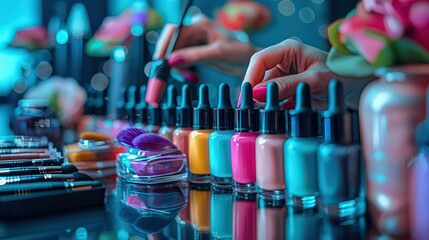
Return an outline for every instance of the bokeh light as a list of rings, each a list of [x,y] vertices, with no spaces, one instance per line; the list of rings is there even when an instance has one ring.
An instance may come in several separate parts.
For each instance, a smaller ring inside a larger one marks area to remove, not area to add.
[[[325,0],[310,0],[314,3],[317,4],[321,4],[325,2]]]
[[[58,31],[56,35],[56,40],[58,44],[66,44],[68,41],[68,37],[69,39],[68,32],[64,29],[62,29]]]
[[[143,26],[140,24],[133,24],[131,27],[130,31],[131,35],[135,36],[137,37],[142,35],[144,31]]]
[[[150,70],[152,66],[154,63],[152,60],[151,62],[149,62],[145,65],[144,70],[145,75],[148,76],[149,76]]]
[[[107,60],[103,65],[102,69],[104,74],[109,77],[111,77],[111,62],[112,64],[111,60]]]
[[[28,82],[26,78],[22,77],[18,77],[16,78],[15,78],[12,89],[17,93],[20,94],[24,93],[27,90],[28,86]]]
[[[307,7],[303,7],[299,12],[299,17],[302,22],[307,23],[312,23],[315,19],[315,13],[312,8]]]
[[[112,50],[113,52],[113,56],[114,60],[118,62],[122,62],[125,61],[127,53],[127,48],[123,46],[117,46]]]
[[[109,83],[109,78],[108,80],[107,76],[102,73],[96,73],[91,79],[90,84],[92,88],[98,91],[102,91],[106,89]]]
[[[157,41],[159,37],[159,36],[158,32],[154,31],[151,31],[147,33],[146,36],[146,40],[150,43],[155,44]]]
[[[52,75],[53,69],[50,63],[49,63],[45,61],[41,61],[36,67],[36,75],[38,78],[43,80],[48,78]]]
[[[327,38],[327,24],[323,24],[319,26],[318,31],[319,35],[321,35],[323,37]]]
[[[293,2],[289,0],[283,0],[278,3],[278,9],[281,14],[285,16],[289,16],[295,13],[296,8]]]

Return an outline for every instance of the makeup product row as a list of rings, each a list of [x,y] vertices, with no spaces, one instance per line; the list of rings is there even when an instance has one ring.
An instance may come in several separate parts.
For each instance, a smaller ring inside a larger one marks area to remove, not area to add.
[[[296,108],[288,112],[280,110],[277,84],[268,83],[267,89],[266,106],[262,109],[257,109],[253,106],[252,87],[245,82],[242,87],[242,101],[239,108],[235,109],[231,105],[229,85],[222,83],[219,89],[219,101],[217,107],[211,108],[209,101],[209,88],[205,85],[200,85],[198,105],[192,110],[189,94],[189,87],[185,85],[182,89],[182,103],[177,109],[177,127],[173,132],[173,141],[181,151],[188,156],[189,178],[192,183],[212,183],[215,188],[232,188],[236,193],[243,194],[257,193],[263,198],[277,200],[287,197],[288,203],[297,209],[312,209],[318,207],[327,214],[341,218],[356,217],[362,215],[365,209],[362,184],[363,173],[359,144],[353,141],[353,127],[351,115],[345,108],[341,83],[333,80],[329,86],[329,108],[322,113],[324,134],[322,138],[319,133],[319,116],[312,108],[309,86],[305,83],[299,84],[296,90]],[[174,88],[169,86],[169,107],[164,109],[169,116],[173,115],[172,107],[176,94]],[[193,120],[191,129],[191,115]]]
[[[130,183],[118,177],[116,194],[121,203],[119,218],[130,226],[129,233],[147,234],[148,236],[159,237],[167,233],[170,238],[179,239],[244,239],[248,240],[255,239],[358,239],[364,239],[367,233],[365,221],[363,217],[346,222],[338,223],[320,215],[315,212],[295,212],[280,201],[268,204],[264,201],[249,197],[244,197],[227,192],[210,189],[210,185],[204,184],[189,186],[187,182],[179,182],[151,185],[145,185]]]
[[[40,136],[35,137],[29,136],[9,136],[7,137],[0,137],[0,200],[0,217],[14,217],[25,215],[50,212],[67,209],[102,204],[104,197],[104,185],[85,174],[79,172],[75,165],[65,165],[62,155],[57,152],[52,143],[48,141],[46,137]],[[52,199],[60,199],[64,201],[60,204],[52,202]],[[83,201],[87,197],[94,197],[88,201]],[[65,207],[63,203],[72,203]],[[14,208],[14,212],[9,210]]]

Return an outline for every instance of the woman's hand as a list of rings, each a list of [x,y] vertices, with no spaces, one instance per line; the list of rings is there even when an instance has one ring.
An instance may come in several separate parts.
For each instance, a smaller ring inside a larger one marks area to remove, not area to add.
[[[178,40],[176,44],[175,49],[169,57],[165,55],[172,36],[177,27],[176,25],[166,24],[157,43],[154,55],[154,59],[156,60],[168,57],[168,61],[171,66],[177,68],[183,72],[186,79],[191,81],[195,81],[195,75],[189,72],[188,67],[201,62],[204,62],[218,69],[230,74],[239,75],[244,73],[250,58],[256,51],[250,43],[238,41],[231,33],[218,27],[214,22],[204,17],[197,23],[189,26],[183,26]]]
[[[268,82],[273,81],[277,83],[279,87],[279,96],[280,100],[286,100],[282,102],[282,109],[289,109],[294,108],[295,98],[294,100],[296,86],[301,82],[307,82],[310,86],[313,98],[314,109],[322,109],[326,104],[326,98],[329,81],[336,76],[328,70],[325,64],[327,53],[318,49],[304,44],[295,40],[288,39],[276,45],[269,47],[258,52],[252,56],[244,80],[245,82],[249,82],[253,87],[253,96],[255,101],[260,102],[265,102],[266,96],[266,86]]]

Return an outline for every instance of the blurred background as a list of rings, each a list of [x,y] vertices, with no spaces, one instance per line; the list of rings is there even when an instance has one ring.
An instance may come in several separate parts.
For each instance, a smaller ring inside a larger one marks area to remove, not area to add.
[[[0,135],[11,134],[9,119],[19,100],[27,96],[34,98],[45,95],[53,96],[59,109],[73,108],[75,96],[82,89],[82,97],[79,98],[85,106],[84,112],[94,113],[94,99],[101,99],[103,108],[100,114],[108,114],[114,111],[114,103],[128,100],[126,92],[132,84],[137,90],[146,83],[152,60],[152,54],[163,25],[167,23],[179,23],[184,0],[69,0],[65,1],[55,0],[5,0],[0,2],[0,113]],[[254,32],[248,36],[253,45],[263,48],[278,43],[290,37],[321,49],[328,50],[329,46],[326,36],[326,28],[330,22],[347,14],[356,4],[357,0],[258,0],[272,12],[272,20],[267,26]],[[195,67],[203,83],[209,84],[212,104],[216,99],[218,83],[227,82],[237,91],[241,81],[240,76],[229,76],[202,64]],[[202,13],[213,19],[216,13],[226,4],[226,0],[195,0],[188,13],[189,17]],[[178,86],[184,82],[183,78],[173,76]],[[137,93],[135,101],[138,102],[140,98]]]

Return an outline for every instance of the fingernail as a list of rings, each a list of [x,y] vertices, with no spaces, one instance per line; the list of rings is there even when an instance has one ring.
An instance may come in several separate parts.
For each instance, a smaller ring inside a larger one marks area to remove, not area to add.
[[[174,56],[168,59],[168,64],[171,66],[175,66],[185,62],[185,59],[180,56]]]
[[[240,93],[237,104],[237,108],[239,108],[241,104],[242,98],[242,97],[241,93]]]
[[[253,96],[254,100],[261,102],[267,101],[266,100],[266,93],[267,87],[265,86],[261,86],[259,87],[255,87],[253,90]]]
[[[281,110],[290,110],[295,108],[295,101],[290,101],[286,102],[282,107],[281,105]]]
[[[184,73],[183,76],[187,81],[194,82],[198,82],[200,79],[196,74],[192,73]]]

